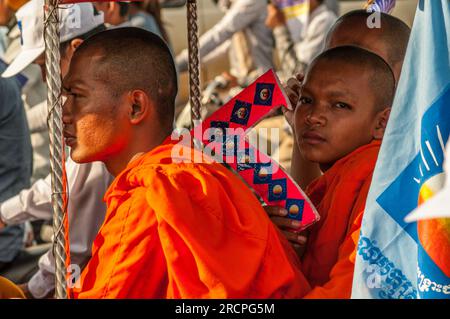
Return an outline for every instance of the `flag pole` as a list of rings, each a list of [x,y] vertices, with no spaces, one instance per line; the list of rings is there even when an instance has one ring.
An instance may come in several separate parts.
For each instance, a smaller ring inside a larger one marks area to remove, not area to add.
[[[52,197],[53,219],[53,230],[54,234],[53,245],[53,252],[55,259],[55,298],[60,299],[67,299],[66,280],[66,250],[64,221],[67,201],[67,194],[65,191],[64,148],[62,118],[61,87],[60,53],[59,46],[60,45],[58,8],[59,0],[45,0],[44,15],[44,29],[46,73],[46,80],[48,88],[47,98],[50,145],[51,173]]]

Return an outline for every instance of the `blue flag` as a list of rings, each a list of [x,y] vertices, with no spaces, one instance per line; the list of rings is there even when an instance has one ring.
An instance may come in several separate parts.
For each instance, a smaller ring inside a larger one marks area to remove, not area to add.
[[[432,195],[433,191],[442,187],[443,173],[444,147],[450,133],[450,0],[420,0],[418,6],[398,87],[386,133],[381,148],[365,210],[357,254],[352,293],[352,298],[450,298],[450,261],[442,259],[440,255],[450,249],[450,241],[435,242],[432,237],[447,232],[446,236],[437,237],[450,239],[450,229],[440,228],[433,229],[417,223],[405,223],[404,219],[418,204]]]

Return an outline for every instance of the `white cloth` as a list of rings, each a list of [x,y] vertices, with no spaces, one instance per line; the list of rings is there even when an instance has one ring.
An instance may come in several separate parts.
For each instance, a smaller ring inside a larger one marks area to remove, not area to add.
[[[103,164],[99,162],[78,165],[69,158],[66,163],[69,197],[68,207],[71,262],[82,269],[90,257],[92,244],[104,219],[107,205],[103,202],[103,197],[113,178],[108,172]],[[0,217],[6,224],[18,224],[27,220],[42,219],[52,219],[51,196],[51,179],[48,175],[46,179],[41,179],[34,183],[31,188],[22,191],[14,197],[0,204]],[[54,258],[51,250],[39,259],[39,270],[28,283],[28,288],[35,298],[44,298],[54,287]]]
[[[273,67],[273,38],[271,30],[266,27],[265,22],[267,15],[267,2],[259,0],[237,0],[232,2],[230,9],[226,12],[225,16],[211,29],[201,36],[199,40],[200,45],[199,48],[200,57],[202,58],[215,50],[228,40],[237,32],[244,31],[247,38],[255,67],[258,71],[261,74]],[[187,71],[188,67],[188,54],[187,50],[183,50],[176,58],[177,69],[181,72]]]
[[[322,51],[324,45],[324,41],[329,30],[337,19],[337,16],[324,5],[321,5],[311,13],[304,38],[295,44],[295,50],[300,61],[305,64],[309,64],[313,59],[317,55]]]
[[[288,28],[285,26],[276,27],[273,32],[275,39],[277,51],[280,60],[281,70],[280,77],[284,82],[298,72],[304,72],[307,66],[323,49],[327,33],[335,22],[338,17],[323,4],[318,7],[310,14],[306,28],[302,38],[299,42],[293,43]]]

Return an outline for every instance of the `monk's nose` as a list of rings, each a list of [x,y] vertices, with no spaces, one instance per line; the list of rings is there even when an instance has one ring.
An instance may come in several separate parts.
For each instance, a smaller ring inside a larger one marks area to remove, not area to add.
[[[312,125],[324,125],[326,121],[326,119],[325,115],[323,111],[320,107],[312,107],[310,111],[307,115],[305,120],[307,124]]]

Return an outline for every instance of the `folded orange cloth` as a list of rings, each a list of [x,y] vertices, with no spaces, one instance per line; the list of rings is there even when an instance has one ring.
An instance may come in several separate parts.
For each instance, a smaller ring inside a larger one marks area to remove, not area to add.
[[[306,298],[350,298],[354,267],[354,261],[361,223],[367,197],[381,142],[374,140],[371,144],[362,146],[337,162],[322,176],[309,185],[306,192],[311,200],[318,210],[321,220],[311,227],[306,252],[302,260],[302,270],[313,290],[307,294]]]
[[[172,163],[171,155],[172,145],[163,145],[133,161],[113,182],[105,197],[108,207],[105,220],[93,245],[93,256],[81,275],[80,287],[74,290],[74,298],[299,298],[311,289],[300,271],[298,261],[292,249],[271,222],[250,189],[234,174],[219,164]]]
[[[5,278],[0,276],[0,299],[10,299],[12,298],[25,299],[25,296],[21,289],[9,280]]]

